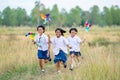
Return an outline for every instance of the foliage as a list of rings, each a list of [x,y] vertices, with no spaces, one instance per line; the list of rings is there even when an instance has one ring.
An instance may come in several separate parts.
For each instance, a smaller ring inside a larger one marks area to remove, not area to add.
[[[21,25],[35,26],[43,23],[43,21],[40,17],[40,13],[44,13],[45,14],[49,13],[52,21],[50,24],[51,25],[59,27],[60,26],[70,26],[68,27],[75,26],[80,26],[80,25],[84,26],[85,21],[87,20],[93,25],[97,25],[104,26],[108,25],[109,26],[116,25],[120,25],[120,8],[117,6],[113,6],[109,8],[108,7],[104,7],[103,10],[104,11],[100,11],[99,7],[96,5],[92,6],[89,11],[85,11],[81,9],[81,8],[77,6],[73,8],[68,12],[63,8],[62,10],[59,10],[57,5],[55,4],[52,9],[46,8],[44,4],[41,4],[40,7],[36,6],[33,8],[30,15],[27,14],[25,9],[23,9],[19,7],[16,9],[11,9],[9,6],[5,8],[1,13],[0,11],[0,25],[11,26],[23,26]]]

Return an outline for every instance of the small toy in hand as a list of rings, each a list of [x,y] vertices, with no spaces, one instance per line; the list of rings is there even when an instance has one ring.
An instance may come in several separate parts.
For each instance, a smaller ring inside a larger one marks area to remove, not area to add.
[[[24,35],[27,37],[29,36],[30,39],[34,40],[34,38],[36,34],[37,33],[28,32],[28,33]]]

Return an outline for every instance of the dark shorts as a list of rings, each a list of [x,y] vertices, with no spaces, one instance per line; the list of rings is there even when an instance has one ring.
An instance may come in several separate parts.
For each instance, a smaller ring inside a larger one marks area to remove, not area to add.
[[[38,50],[38,54],[36,55],[38,55],[38,59],[45,59],[45,60],[49,59],[49,56],[47,57],[48,50],[42,51],[44,50]]]
[[[65,53],[61,50],[60,50],[58,55],[55,55],[54,62],[55,63],[59,62],[57,61],[63,61],[61,62],[66,63],[67,59],[67,57]]]
[[[70,51],[70,55],[74,54],[76,56],[81,56],[81,52],[79,51],[80,52]]]

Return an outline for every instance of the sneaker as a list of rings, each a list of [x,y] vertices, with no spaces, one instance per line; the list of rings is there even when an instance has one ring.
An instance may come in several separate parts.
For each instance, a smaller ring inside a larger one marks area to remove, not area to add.
[[[61,72],[61,70],[59,70],[58,69],[57,74],[60,74]]]
[[[52,61],[50,57],[48,60],[50,63]]]
[[[65,63],[63,63],[65,69],[67,66],[67,64]]]
[[[69,68],[69,70],[73,71],[73,68]]]
[[[41,73],[45,73],[45,70],[43,69],[42,68]]]
[[[73,65],[71,65],[69,69],[70,70],[72,71],[73,69]]]

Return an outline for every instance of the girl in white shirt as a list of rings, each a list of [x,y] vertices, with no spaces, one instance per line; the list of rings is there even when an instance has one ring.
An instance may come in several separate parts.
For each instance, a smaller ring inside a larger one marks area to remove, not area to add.
[[[63,33],[66,33],[66,31],[60,28],[57,28],[55,31],[56,36],[51,40],[51,41],[53,45],[53,53],[55,57],[54,58],[54,63],[56,63],[57,71],[58,73],[62,72],[60,70],[60,64],[63,63],[64,67],[65,69],[67,65],[66,63],[67,59],[66,53],[67,55],[68,51],[67,53],[67,47],[69,47],[70,48],[68,44],[68,42],[66,38],[64,37]]]
[[[70,49],[70,58],[71,56],[70,60],[71,64],[70,70],[73,70],[74,64],[73,66],[74,58],[75,57],[76,57],[78,61],[79,64],[80,62],[79,57],[81,56],[80,49],[80,43],[84,42],[85,40],[86,39],[82,40],[76,35],[78,31],[77,30],[76,28],[72,28],[69,30],[70,36],[68,38],[69,45],[73,48]]]
[[[41,25],[37,27],[38,34],[36,35],[34,40],[34,44],[37,44],[38,48],[38,54],[37,54],[39,61],[39,65],[41,69],[41,72],[44,72],[45,71],[43,67],[43,59],[46,64],[50,58],[49,53],[48,54],[49,48],[50,46],[48,41],[50,40],[48,39],[47,35],[44,34],[45,30],[45,27]]]

